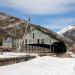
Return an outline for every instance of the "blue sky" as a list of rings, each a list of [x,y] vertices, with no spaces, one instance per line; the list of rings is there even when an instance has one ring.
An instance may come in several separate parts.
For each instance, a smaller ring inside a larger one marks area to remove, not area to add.
[[[16,16],[18,17],[26,20],[30,17],[31,19],[31,23],[40,25],[50,29],[56,32],[60,31],[62,29],[67,26],[71,25],[75,25],[75,0],[0,0],[0,12],[4,12],[11,15]]]

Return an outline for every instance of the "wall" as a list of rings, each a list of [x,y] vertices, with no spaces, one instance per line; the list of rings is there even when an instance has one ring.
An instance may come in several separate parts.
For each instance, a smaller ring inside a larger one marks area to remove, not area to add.
[[[39,44],[41,44],[41,39],[44,39],[44,44],[48,44],[48,45],[52,44],[52,43],[57,41],[57,40],[50,37],[46,34],[36,29],[37,30],[35,30],[31,32],[26,35],[25,39],[27,39],[27,44],[38,44],[38,38],[39,40]],[[33,39],[33,35],[34,33],[34,37]]]
[[[12,38],[11,38],[7,37],[9,38],[3,39],[3,46],[7,48],[12,48]]]
[[[6,58],[1,58],[0,61],[0,66],[9,65],[17,63],[24,62],[34,58],[36,58],[36,56],[31,56],[27,55],[29,56],[22,56],[18,57]]]

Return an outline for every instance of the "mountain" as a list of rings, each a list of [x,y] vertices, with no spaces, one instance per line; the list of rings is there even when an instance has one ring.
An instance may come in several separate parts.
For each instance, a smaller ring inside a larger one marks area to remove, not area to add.
[[[10,36],[15,37],[19,37],[23,35],[24,33],[24,31],[27,25],[27,22],[23,20],[13,16],[11,16],[5,13],[1,12],[0,13],[0,28],[2,29],[10,35]]]
[[[73,41],[75,41],[75,26],[68,26],[66,27],[59,32],[58,33],[59,35],[64,36],[64,37],[72,40]]]
[[[59,36],[59,35],[51,30],[48,29],[40,26],[38,25],[33,24],[25,20],[12,16],[9,15],[5,13],[1,12],[0,13],[0,28],[4,30],[6,32],[11,36],[16,38],[20,37],[21,39],[24,34],[25,30],[26,32],[26,33],[31,31],[35,29],[42,30],[40,31],[47,33],[45,34],[50,34],[54,36],[52,37],[58,38],[59,38]],[[28,26],[28,27],[27,28],[27,26]],[[28,31],[26,31],[26,30],[27,30]],[[57,37],[57,36],[58,36],[58,37]]]

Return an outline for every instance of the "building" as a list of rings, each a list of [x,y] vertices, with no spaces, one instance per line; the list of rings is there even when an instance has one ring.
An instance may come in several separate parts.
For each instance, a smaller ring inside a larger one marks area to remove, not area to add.
[[[21,46],[22,47],[20,51],[30,53],[47,53],[51,52],[51,44],[55,43],[53,42],[57,42],[61,41],[59,36],[54,32],[43,27],[36,25],[38,26],[32,25],[33,26],[31,30],[30,27],[31,29],[30,24],[28,28],[30,29],[28,29],[29,31],[28,30],[26,34],[25,32],[25,36],[23,36],[23,42]]]
[[[40,26],[36,25],[30,23],[30,19],[29,17],[29,22],[26,21],[13,16],[8,15],[4,13],[0,13],[1,16],[0,21],[0,28],[4,30],[8,35],[9,36],[5,37],[4,37],[0,39],[4,41],[2,42],[1,40],[1,45],[2,45],[8,48],[14,48],[11,50],[19,52],[29,52],[34,53],[32,52],[36,53],[43,52],[41,53],[46,52],[51,52],[51,45],[55,42],[63,41],[64,42],[68,45],[68,44],[72,44],[70,41],[65,38],[64,38],[61,36],[60,36],[54,32],[50,30]],[[5,32],[4,34],[1,32],[0,34],[2,34],[5,36]],[[6,18],[3,18],[4,17]]]
[[[8,34],[2,29],[0,29],[0,46],[4,45],[3,44],[4,37],[5,38],[7,38]]]
[[[4,39],[8,37],[8,34],[2,29],[0,29],[0,51],[2,55],[3,51],[4,49],[5,51],[5,48],[3,44]]]
[[[51,46],[54,42],[58,42],[61,41],[60,36],[54,32],[46,28],[42,27],[38,25],[36,25],[29,23],[27,29],[25,27],[25,30],[23,34],[23,36],[18,36],[17,38],[17,34],[20,34],[16,32],[16,29],[14,33],[14,30],[13,32],[9,31],[12,30],[12,28],[8,28],[4,31],[8,31],[8,33],[11,35],[9,36],[8,37],[3,39],[3,45],[7,50],[5,51],[9,50],[9,52],[12,48],[13,51],[19,52],[34,53],[47,53],[51,52]]]
[[[5,38],[3,41],[3,46],[7,48],[12,48],[12,41],[13,41],[11,37],[7,37],[9,38]]]
[[[3,39],[3,46],[5,47],[5,51],[12,51],[10,50],[18,52],[34,53],[47,53],[51,52],[51,45],[55,42],[59,42],[63,41],[61,37],[56,33],[46,28],[42,27],[38,25],[36,25],[29,23],[27,27],[26,29],[25,27],[25,30],[22,34],[21,36],[21,32],[19,35],[19,32],[16,32],[17,29],[14,30],[14,26],[13,28],[11,27],[10,27],[4,30],[11,36],[7,36],[9,37]],[[19,27],[18,30],[20,30],[22,29],[18,26]]]
[[[7,48],[7,50],[11,51],[10,50],[12,49],[14,51],[19,52],[34,53],[47,53],[51,52],[51,45],[55,42],[57,42],[62,41],[62,40],[58,34],[46,28],[42,27],[41,26],[32,24],[27,22],[23,22],[23,23],[16,24],[16,23],[12,25],[13,24],[11,24],[7,26],[5,27],[7,28],[3,27],[4,31],[5,31],[9,34],[8,37],[3,39],[3,46]]]

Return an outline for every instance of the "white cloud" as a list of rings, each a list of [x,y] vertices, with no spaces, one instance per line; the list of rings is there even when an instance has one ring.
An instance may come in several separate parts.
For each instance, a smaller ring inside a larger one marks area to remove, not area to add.
[[[68,6],[73,3],[74,5],[75,1],[75,0],[0,0],[0,6],[8,7],[9,8],[13,8],[17,9],[26,14],[41,15],[57,14],[59,14],[66,13],[71,11],[75,11],[75,10],[74,6],[70,6],[72,7]],[[49,20],[48,18],[48,20],[44,20],[43,23],[45,24],[42,24],[44,27],[49,28],[53,30],[58,29],[59,30],[65,27],[66,25],[75,24],[75,18],[66,18],[60,17],[62,18],[53,19],[53,22],[51,19]],[[52,21],[51,23],[50,20]],[[46,21],[46,23],[44,22]]]
[[[67,6],[68,4],[75,3],[75,0],[0,0],[0,5],[5,6],[12,8],[15,8],[21,10],[21,11],[29,14],[40,15],[54,14],[65,13],[69,11],[73,11],[74,9],[75,8],[71,8]]]
[[[60,18],[55,20],[54,20],[50,22],[50,20],[49,19],[45,21],[46,23],[47,24],[43,24],[41,25],[49,29],[54,30],[58,30],[59,31],[67,26],[74,25],[75,25],[75,18]]]
[[[57,25],[53,24],[49,25],[50,24],[43,26],[45,27],[52,30],[59,30],[65,27],[64,25]]]
[[[68,23],[69,22],[70,23],[75,22],[75,18],[67,18],[63,20]]]
[[[44,26],[44,27],[52,30],[56,32],[57,32],[66,27],[65,25],[61,24],[45,24],[47,25],[43,24],[42,26]]]

